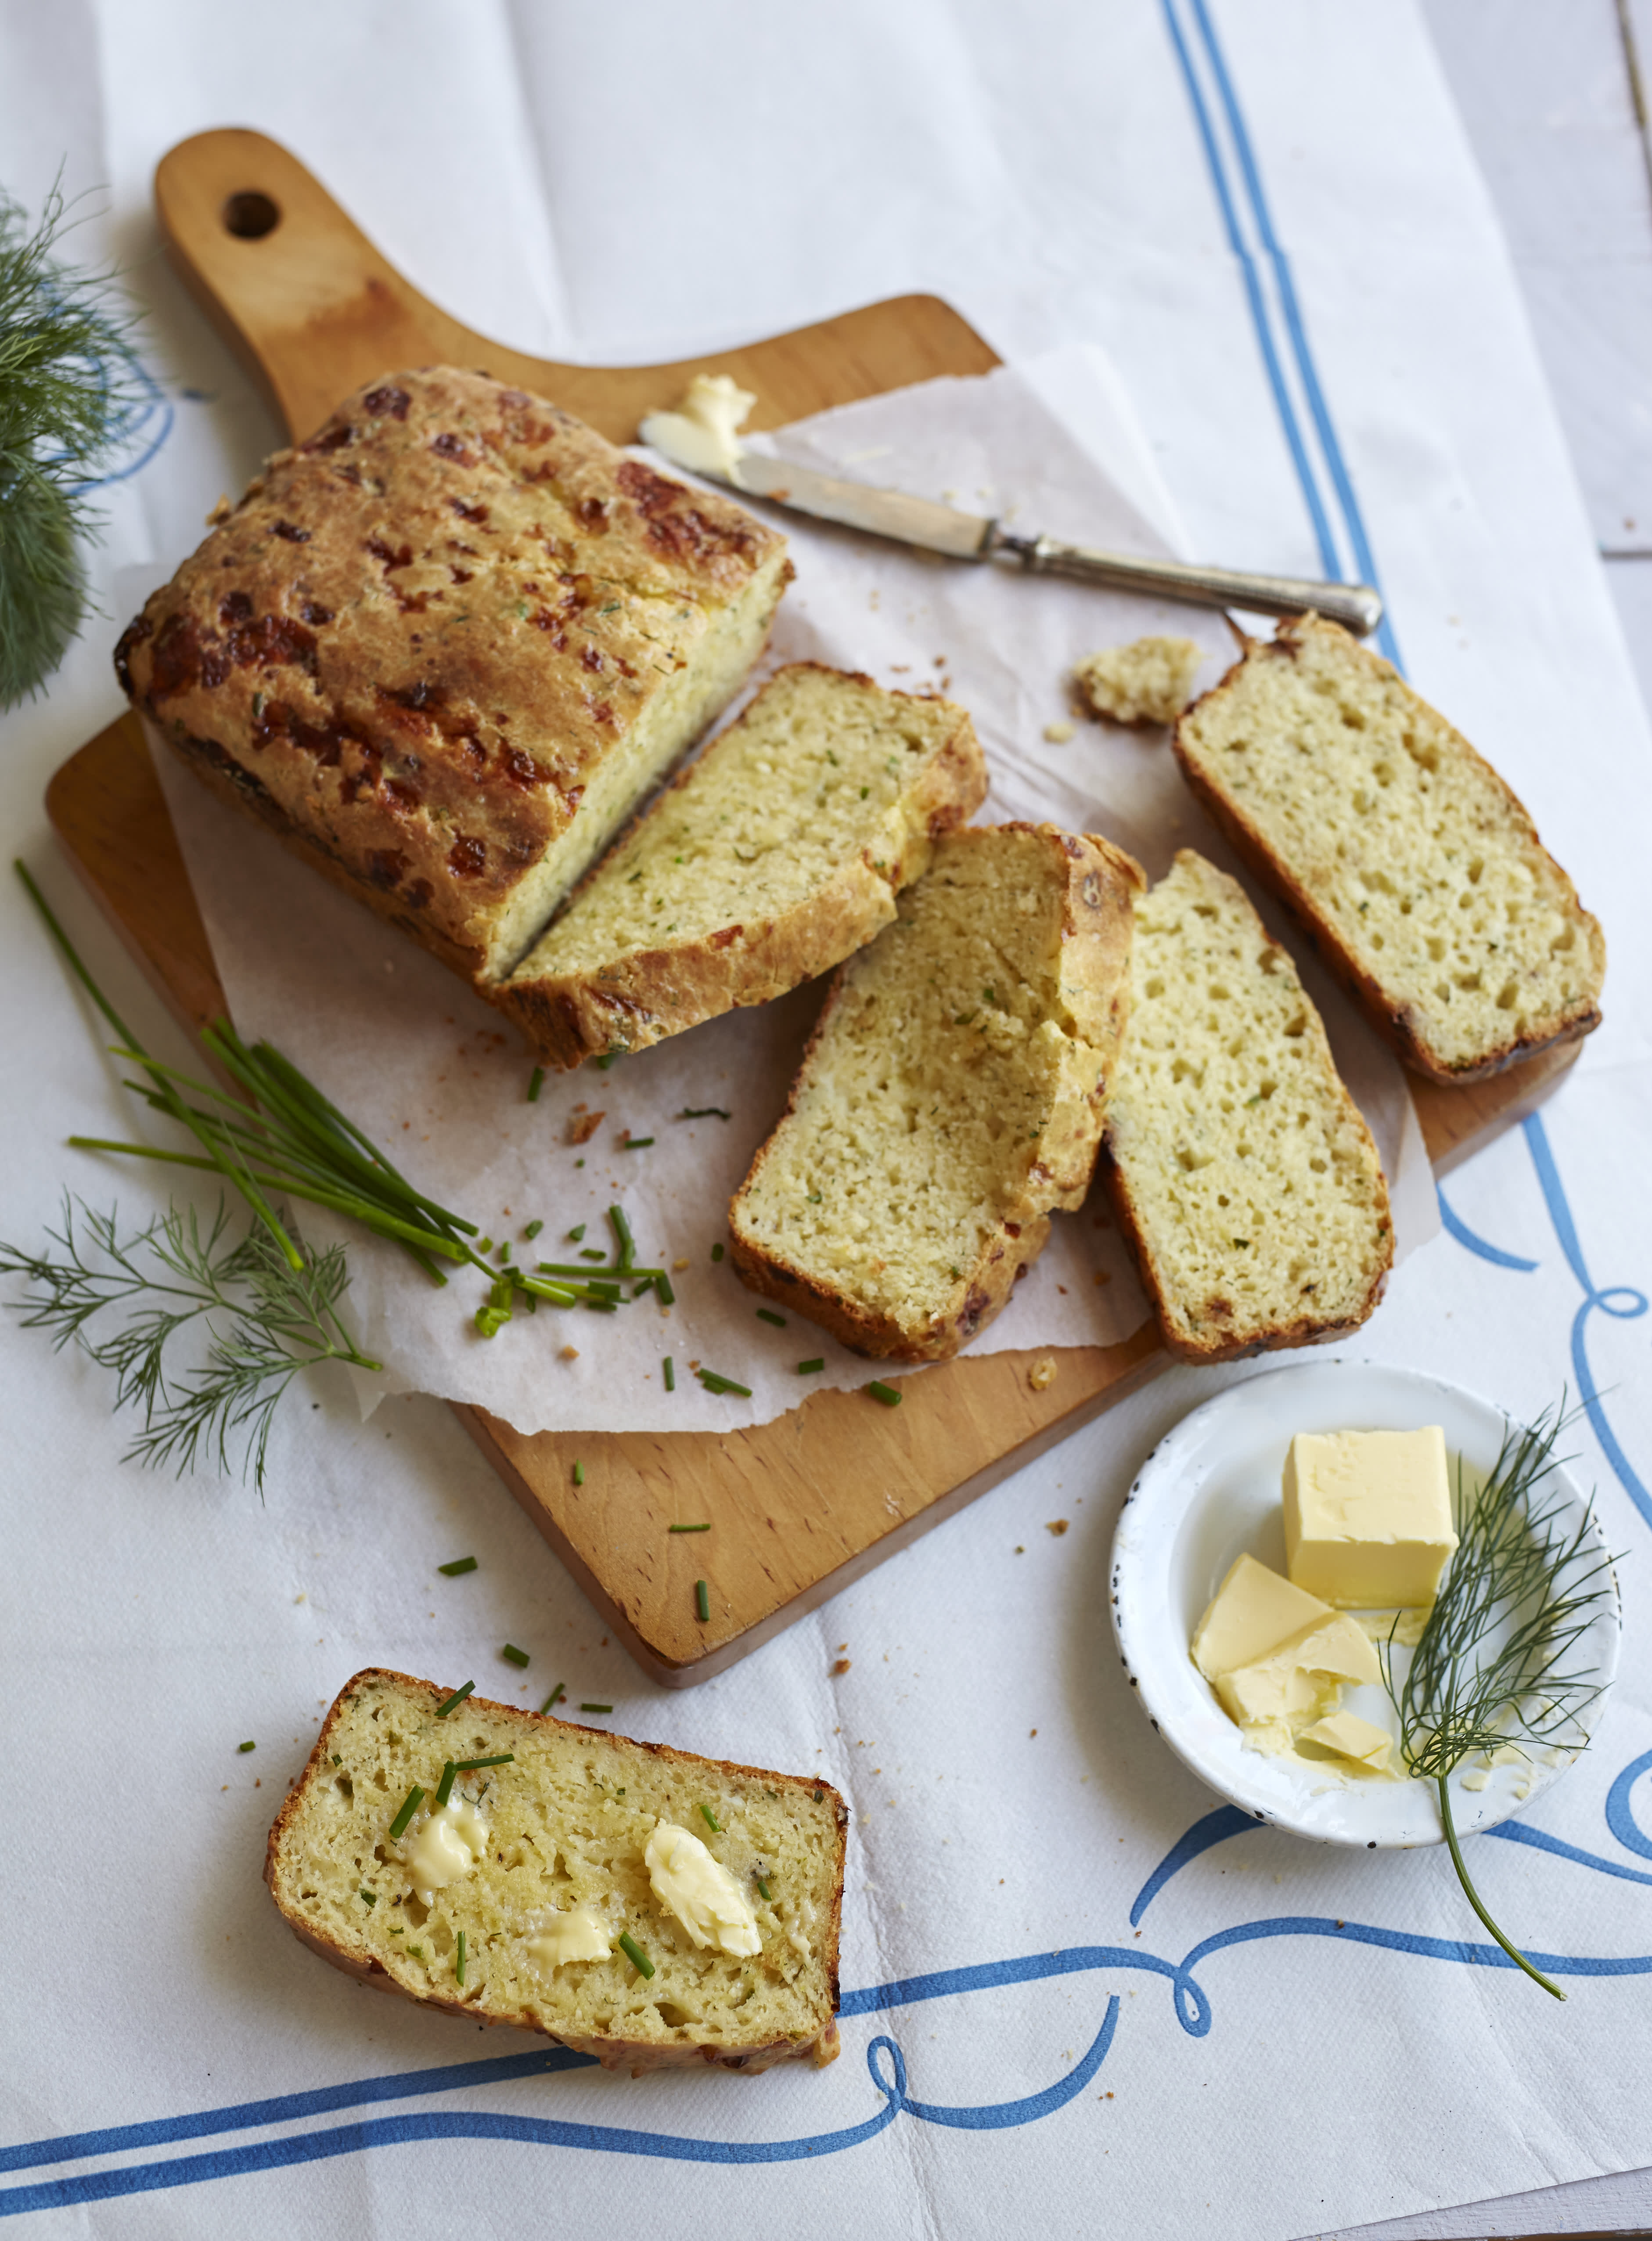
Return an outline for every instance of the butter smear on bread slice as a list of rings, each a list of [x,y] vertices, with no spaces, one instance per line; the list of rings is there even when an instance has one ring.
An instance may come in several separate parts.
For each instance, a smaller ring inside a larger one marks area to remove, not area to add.
[[[837,1955],[847,1810],[829,1783],[697,1757],[469,1697],[458,1704],[433,1684],[376,1669],[355,1675],[333,1705],[305,1770],[270,1833],[265,1880],[291,1928],[338,1966],[372,1984],[472,2018],[535,2030],[632,2072],[686,2062],[755,2070],[793,2057],[829,2061],[836,2052]]]

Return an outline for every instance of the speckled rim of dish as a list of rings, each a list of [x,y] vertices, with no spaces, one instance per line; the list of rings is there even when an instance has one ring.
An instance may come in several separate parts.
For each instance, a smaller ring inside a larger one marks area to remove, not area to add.
[[[1289,1440],[1298,1431],[1401,1429],[1441,1422],[1448,1451],[1484,1469],[1494,1462],[1508,1420],[1505,1412],[1467,1389],[1419,1371],[1336,1357],[1269,1370],[1231,1386],[1184,1417],[1145,1460],[1121,1511],[1111,1556],[1109,1596],[1114,1637],[1127,1678],[1153,1727],[1187,1767],[1212,1789],[1255,1818],[1321,1842],[1375,1848],[1421,1846],[1443,1841],[1433,1785],[1415,1780],[1345,1779],[1248,1749],[1187,1654],[1193,1629],[1230,1564],[1244,1550],[1284,1570],[1279,1480]],[[1453,1814],[1461,1835],[1488,1830],[1524,1809],[1565,1769],[1538,1756],[1528,1766],[1495,1768],[1482,1789],[1464,1789],[1462,1768],[1453,1779]],[[1594,1737],[1616,1669],[1622,1624],[1616,1574],[1581,1648],[1598,1675],[1602,1689],[1581,1725]],[[1380,1689],[1349,1689],[1346,1707],[1395,1729],[1392,1709]],[[1588,1505],[1569,1468],[1557,1470],[1553,1482],[1581,1514]]]

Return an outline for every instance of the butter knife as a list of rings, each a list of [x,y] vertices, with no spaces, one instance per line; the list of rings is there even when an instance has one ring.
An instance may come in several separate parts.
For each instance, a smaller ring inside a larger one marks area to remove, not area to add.
[[[1362,638],[1375,630],[1383,617],[1382,598],[1372,588],[1115,554],[1036,535],[1014,535],[995,518],[969,513],[941,503],[833,476],[745,447],[739,451],[732,472],[712,468],[697,445],[692,458],[661,438],[669,433],[655,419],[645,427],[645,436],[679,465],[737,491],[812,516],[962,561],[1003,561],[1027,569],[1204,607],[1236,608],[1279,617],[1312,610]]]

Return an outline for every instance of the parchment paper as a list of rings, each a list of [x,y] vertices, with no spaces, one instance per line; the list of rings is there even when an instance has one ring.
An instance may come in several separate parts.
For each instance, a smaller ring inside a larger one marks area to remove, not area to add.
[[[163,779],[237,1026],[283,1048],[424,1188],[532,1263],[611,1243],[607,1208],[624,1205],[643,1261],[672,1268],[675,1307],[646,1297],[612,1316],[541,1307],[485,1341],[472,1322],[487,1287],[470,1273],[438,1290],[400,1253],[309,1208],[305,1233],[350,1247],[351,1324],[385,1373],[353,1373],[365,1414],[389,1392],[411,1388],[478,1404],[521,1429],[709,1429],[768,1421],[817,1385],[862,1385],[889,1367],[860,1361],[794,1313],[777,1329],[712,1248],[726,1236],[726,1204],[779,1114],[826,984],[705,1025],[612,1067],[548,1077],[536,1103],[525,1098],[532,1060],[514,1032],[453,975],[219,805],[163,756]],[[782,662],[811,658],[866,671],[892,686],[946,692],[972,712],[993,781],[980,819],[1047,819],[1119,840],[1157,877],[1183,845],[1238,867],[1180,780],[1164,735],[1074,717],[1068,674],[1081,654],[1154,631],[1182,633],[1204,648],[1201,688],[1234,658],[1234,639],[1220,615],[940,559],[776,512],[798,570],[752,688]],[[801,422],[771,441],[782,455],[1000,514],[1025,526],[1134,552],[1167,552],[1175,536],[1115,380],[1098,351],[1078,348],[981,379],[935,381]],[[1047,1252],[973,1350],[1113,1342],[1139,1326],[1147,1308],[1099,1189],[1079,1214],[1056,1217]],[[1395,1194],[1397,1249],[1403,1254],[1438,1227],[1431,1178],[1401,1067],[1321,975],[1308,971],[1346,1077],[1368,1116]],[[699,1363],[752,1388],[751,1399],[707,1394],[691,1373]],[[571,1118],[599,1109],[604,1120],[584,1146],[567,1142]],[[1270,927],[1289,938],[1278,906],[1261,901]],[[823,1356],[825,1370],[801,1379],[796,1364]],[[665,1390],[662,1357],[675,1361],[676,1390]],[[719,1107],[730,1119],[676,1116]]]

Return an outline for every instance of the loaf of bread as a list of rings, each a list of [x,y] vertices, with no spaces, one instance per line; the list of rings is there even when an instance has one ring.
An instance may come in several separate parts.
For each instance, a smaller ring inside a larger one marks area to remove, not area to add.
[[[1128,1009],[1132,900],[1142,876],[1132,860],[1105,841],[1040,825],[966,828],[938,842],[929,873],[900,898],[897,920],[840,971],[805,1056],[786,1112],[730,1207],[735,1268],[751,1288],[795,1308],[862,1355],[911,1361],[949,1358],[993,1319],[1047,1240],[1050,1210],[1080,1205],[1092,1178],[1105,1099]]]
[[[1180,719],[1174,746],[1188,781],[1250,866],[1298,915],[1330,966],[1409,1065],[1441,1083],[1472,1082],[1597,1026],[1606,953],[1599,923],[1582,907],[1571,880],[1543,847],[1522,804],[1468,743],[1383,661],[1340,628],[1309,614],[1281,625],[1272,643],[1251,643],[1242,660]]]
[[[894,919],[894,896],[926,868],[933,840],[972,814],[987,793],[986,765],[967,713],[947,701],[882,690],[867,678],[806,663],[784,668],[600,864],[512,974],[492,993],[548,1061],[566,1068],[598,1053],[635,1051],[733,1007],[765,1002],[837,965]]]
[[[794,2057],[829,2062],[837,2051],[838,1946],[847,1810],[831,1784],[702,1758],[449,1692],[392,1671],[368,1669],[348,1682],[331,1709],[308,1764],[270,1832],[264,1879],[289,1925],[328,1960],[367,1983],[472,2019],[538,2030],[632,2073],[699,2061],[752,2071]]]
[[[1189,850],[1136,906],[1130,1022],[1106,1116],[1102,1165],[1170,1350],[1184,1361],[1208,1362],[1331,1338],[1358,1328],[1375,1308],[1393,1261],[1388,1189],[1368,1127],[1337,1074],[1321,1020],[1285,951],[1271,940],[1239,884]]]
[[[783,541],[733,504],[659,476],[552,405],[476,373],[437,368],[386,376],[344,403],[314,438],[274,458],[171,583],[153,594],[120,641],[116,666],[130,695],[163,738],[216,791],[258,816],[320,869],[470,978],[485,983],[508,973],[635,806],[738,689],[762,646],[789,572]]]

